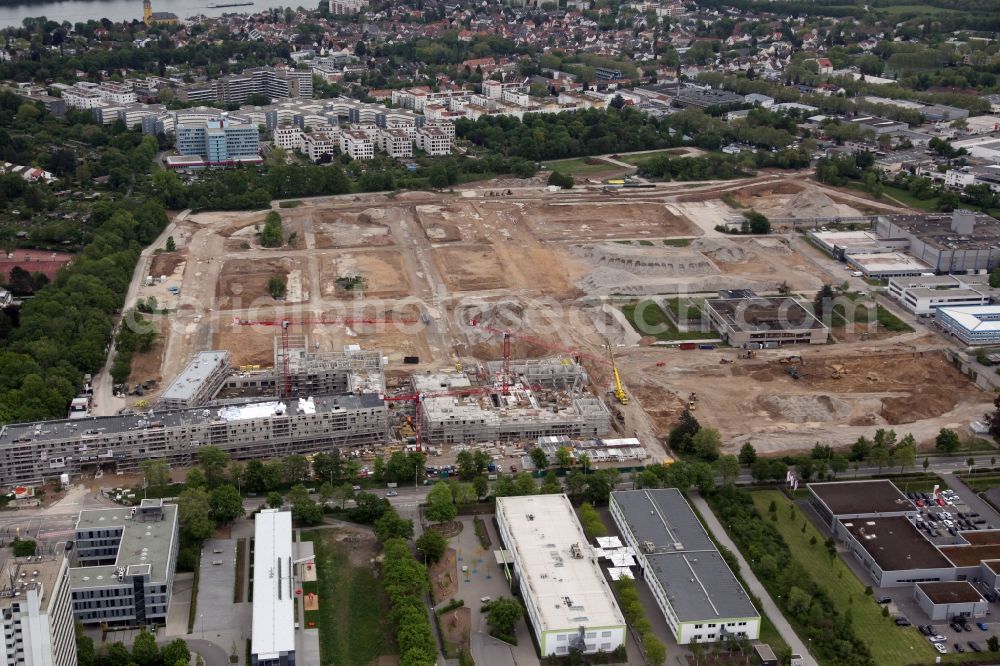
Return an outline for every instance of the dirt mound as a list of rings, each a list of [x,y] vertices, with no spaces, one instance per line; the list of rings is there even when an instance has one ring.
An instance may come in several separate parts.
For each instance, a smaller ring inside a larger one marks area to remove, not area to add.
[[[727,263],[743,262],[755,257],[757,255],[748,246],[736,243],[728,239],[710,238],[696,239],[691,245],[691,248],[704,254],[716,261]]]
[[[939,416],[952,410],[957,403],[954,393],[950,391],[935,389],[916,390],[911,396],[883,398],[882,403],[881,416],[891,425],[910,423],[920,420]]]
[[[824,193],[812,191],[802,191],[789,199],[784,206],[784,217],[800,219],[819,217],[827,217],[835,214],[838,209],[837,203]]]
[[[699,252],[642,247],[635,247],[607,244],[575,246],[573,251],[599,266],[606,266],[635,274],[652,275],[686,276],[697,275],[711,275],[719,272],[709,259]]]
[[[648,414],[656,429],[657,436],[666,437],[671,429],[676,423],[682,412],[686,407],[686,402],[672,392],[664,391],[662,387],[656,387],[647,385],[629,386],[629,388],[642,405],[644,411]]]
[[[844,418],[850,414],[851,410],[850,404],[843,400],[829,395],[771,395],[758,397],[757,402],[773,419],[795,423],[835,421]]]
[[[179,252],[166,252],[155,255],[151,267],[149,274],[156,277],[164,275],[171,276],[180,264],[185,263],[185,257]]]

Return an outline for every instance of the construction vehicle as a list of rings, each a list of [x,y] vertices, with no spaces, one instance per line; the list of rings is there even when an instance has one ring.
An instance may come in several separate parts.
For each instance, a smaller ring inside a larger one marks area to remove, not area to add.
[[[788,367],[787,371],[790,377],[794,380],[800,379],[800,374],[798,368],[792,365]]]
[[[606,343],[608,355],[612,370],[614,381],[614,393],[617,400],[623,405],[627,405],[629,401],[628,396],[624,389],[621,379],[620,374],[615,361],[610,343]]]
[[[833,364],[832,367],[831,379],[839,379],[848,373],[847,369],[843,365],[839,364]]]
[[[697,393],[693,392],[688,396],[688,401],[687,408],[689,412],[696,410],[697,406],[696,404],[698,399]]]
[[[781,358],[779,361],[782,364],[793,364],[804,365],[803,359],[801,355],[793,355]]]
[[[738,358],[743,359],[752,359],[756,357],[756,350],[743,350],[738,353]]]

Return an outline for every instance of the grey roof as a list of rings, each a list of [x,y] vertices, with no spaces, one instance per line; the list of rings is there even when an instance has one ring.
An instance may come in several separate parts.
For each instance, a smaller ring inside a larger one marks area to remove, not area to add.
[[[225,408],[218,406],[159,411],[153,410],[141,413],[78,419],[69,419],[5,425],[0,432],[0,447],[22,440],[37,442],[46,441],[59,441],[75,437],[96,439],[100,435],[156,428],[166,428],[188,426],[233,420],[232,414],[235,410],[229,409],[227,417],[221,415]],[[321,413],[379,407],[385,402],[375,393],[332,395],[313,397],[316,412]],[[282,405],[285,414],[294,415],[298,409],[298,399],[270,400],[255,398],[231,403],[246,407],[247,419],[267,417],[251,408],[256,405]]]
[[[131,516],[132,508],[128,507],[81,511],[76,529],[123,527],[115,565],[110,565],[70,568],[71,585],[75,589],[90,587],[104,587],[117,584],[114,575],[116,567],[126,567],[128,576],[141,575],[148,572],[151,582],[166,582],[169,570],[172,545],[178,519],[177,506],[173,504],[162,504],[163,519],[146,521]],[[149,500],[144,500],[143,507],[147,506]]]
[[[167,387],[161,396],[160,400],[189,400],[195,397],[212,374],[223,364],[228,364],[229,356],[228,351],[203,351],[198,353]]]
[[[682,494],[676,489],[648,489],[635,491],[616,491],[612,493],[613,500],[620,508],[629,529],[640,547],[639,554],[650,564],[647,573],[652,572],[665,592],[671,607],[681,622],[750,618],[760,617],[739,581],[726,563]],[[644,546],[648,541],[653,547],[652,554]]]

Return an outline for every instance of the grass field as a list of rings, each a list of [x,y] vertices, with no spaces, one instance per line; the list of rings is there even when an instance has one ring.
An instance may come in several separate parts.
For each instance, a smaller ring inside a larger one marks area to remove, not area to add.
[[[653,335],[657,340],[666,341],[699,340],[714,337],[711,333],[697,332],[680,332],[656,303],[647,300],[623,305],[621,309],[626,318],[636,331],[642,335]],[[641,308],[642,321],[636,322],[636,310]]]
[[[659,156],[684,157],[675,153],[676,149],[666,149],[664,150],[634,154],[620,154],[617,158],[619,161],[638,166],[642,162]]]
[[[686,238],[677,238],[675,239],[663,239],[662,242],[664,245],[672,247],[687,247],[691,245],[692,239]]]
[[[754,504],[764,517],[769,515],[768,508],[772,500],[777,504],[779,520],[773,523],[789,546],[793,557],[827,593],[841,614],[851,612],[855,634],[871,649],[874,662],[880,666],[903,665],[917,663],[933,663],[936,653],[925,639],[912,627],[904,629],[896,626],[891,617],[882,617],[882,607],[864,593],[868,582],[862,583],[839,557],[831,561],[824,546],[825,537],[807,520],[804,533],[802,527],[804,519],[800,511],[796,512],[794,519],[788,520],[790,501],[779,491],[767,490],[752,492]],[[815,546],[809,543],[814,536],[816,540]]]
[[[922,4],[909,4],[875,8],[876,11],[881,11],[893,16],[905,14],[936,15],[960,13],[960,10],[949,8],[938,7]]]
[[[602,161],[597,164],[587,164],[588,157],[551,161],[542,163],[542,167],[549,172],[556,171],[568,175],[580,176],[598,173],[603,173],[622,169],[615,165]]]
[[[302,539],[313,541],[317,571],[317,582],[303,585],[303,593],[316,592],[319,596],[319,610],[306,615],[305,622],[318,621],[320,640],[320,655],[323,666],[366,666],[381,655],[395,654],[394,630],[389,619],[390,606],[379,584],[370,568],[353,566],[348,557],[349,544],[336,542],[336,530],[317,530],[303,533]]]

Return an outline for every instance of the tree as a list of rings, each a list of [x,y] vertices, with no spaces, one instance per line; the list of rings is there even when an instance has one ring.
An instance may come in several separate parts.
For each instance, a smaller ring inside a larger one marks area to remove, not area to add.
[[[174,252],[176,249],[176,244],[173,236],[168,236],[166,243],[166,252]]]
[[[334,484],[344,476],[344,468],[343,461],[340,455],[339,449],[334,449],[332,453],[321,452],[314,456],[312,464],[314,473],[317,479],[324,480]]]
[[[260,236],[260,241],[262,246],[272,248],[281,247],[284,243],[284,239],[280,214],[275,211],[269,211],[265,218],[265,224]]]
[[[738,458],[740,464],[749,467],[757,460],[757,453],[754,447],[750,442],[745,442],[741,448],[739,453]]]
[[[666,647],[653,633],[647,633],[643,638],[643,644],[646,655],[646,662],[655,666],[659,666],[665,662],[667,655]]]
[[[247,462],[244,474],[244,483],[247,491],[257,493],[263,492],[268,489],[264,463],[256,458]]]
[[[990,274],[989,279],[989,286],[992,288],[1000,288],[1000,267],[993,270]]]
[[[34,540],[28,539],[21,539],[16,536],[12,544],[15,557],[25,557],[34,556],[37,548],[37,544]]]
[[[971,474],[973,468],[976,462],[974,458],[970,456],[971,457],[967,458],[966,463],[969,468],[969,473]]]
[[[539,494],[560,494],[563,492],[563,488],[554,470],[549,470],[545,476],[542,484],[539,489]]]
[[[267,496],[267,504],[270,508],[275,509],[281,508],[284,504],[284,499],[281,494],[275,491],[270,491]]]
[[[304,456],[293,454],[283,459],[282,464],[286,483],[293,484],[301,483],[307,480],[309,475],[309,462]]]
[[[355,496],[355,506],[348,513],[349,518],[353,521],[358,523],[371,525],[387,511],[391,506],[388,500],[384,498],[374,494],[366,492],[358,492]]]
[[[573,464],[573,455],[571,451],[568,447],[561,447],[557,449],[555,456],[557,466],[565,470]]]
[[[287,283],[285,277],[276,275],[270,277],[267,284],[268,290],[273,299],[278,299],[285,297],[287,293]]]
[[[485,498],[489,491],[488,480],[482,476],[477,476],[473,481],[473,487],[478,498]]]
[[[922,464],[924,471],[926,472],[930,465],[929,458],[925,457]]]
[[[161,661],[161,655],[160,650],[153,635],[143,628],[139,633],[134,640],[132,650],[132,657],[135,663],[139,666],[158,666]]]
[[[384,543],[393,538],[408,539],[412,538],[414,531],[414,526],[412,520],[402,518],[394,508],[390,508],[373,524],[373,530],[380,543]]]
[[[987,643],[988,649],[992,652],[996,652],[1000,651],[1000,640],[996,635],[991,636],[987,639]]]
[[[990,435],[996,439],[1000,439],[1000,394],[994,401],[995,410],[987,414],[984,417],[989,428]]]
[[[848,458],[842,454],[834,454],[830,461],[830,467],[835,476],[844,472],[848,469],[849,463]]]
[[[743,213],[744,218],[748,221],[748,232],[752,234],[768,234],[771,230],[771,226],[767,217],[753,209]]]
[[[578,513],[580,522],[588,539],[592,541],[607,534],[607,530],[603,523],[597,510],[590,504],[585,502],[579,506]]]
[[[563,174],[557,171],[552,171],[548,179],[547,184],[551,186],[556,186],[562,189],[571,189],[574,184],[574,179],[572,176]]]
[[[186,488],[178,497],[178,515],[182,533],[186,536],[189,541],[200,542],[214,534],[215,526],[211,516],[211,509],[208,491],[202,488]]]
[[[944,453],[953,453],[959,450],[961,444],[959,434],[954,430],[947,428],[941,428],[936,438],[935,445],[936,449]]]
[[[346,508],[346,502],[354,497],[355,491],[350,483],[345,483],[335,487],[333,495],[333,499],[339,502],[341,509]]]
[[[209,501],[211,517],[218,523],[227,524],[243,516],[245,512],[240,494],[235,487],[229,484],[225,484],[212,490]]]
[[[328,504],[335,495],[336,491],[335,487],[329,481],[324,481],[320,486],[318,490],[320,501],[324,506]]]
[[[97,653],[95,648],[93,639],[88,636],[80,634],[78,629],[76,638],[77,660],[77,666],[98,666]]]
[[[162,460],[151,460],[142,461],[140,465],[147,487],[158,495],[163,493],[170,483],[170,469],[166,462]]]
[[[205,446],[198,449],[197,456],[200,465],[205,474],[206,480],[210,488],[214,488],[222,484],[225,480],[225,473],[226,467],[229,461],[229,454],[225,452],[216,446]]]
[[[178,638],[163,647],[162,652],[162,659],[164,666],[173,666],[181,662],[185,664],[189,664],[191,654],[186,642],[182,639]]]
[[[323,515],[323,511],[321,506],[311,499],[308,492],[302,484],[293,486],[289,491],[287,500],[292,504],[292,514],[293,520],[306,525],[316,525],[322,522]]]
[[[548,458],[543,449],[535,447],[530,450],[530,457],[535,468],[539,470],[545,470],[548,465]]]
[[[718,430],[713,428],[701,428],[691,437],[691,445],[694,453],[700,458],[709,462],[715,461],[719,456],[722,444],[721,437]]]
[[[188,488],[206,488],[208,484],[204,471],[200,468],[190,468],[185,478],[185,486]]]
[[[475,502],[477,498],[475,491],[471,483],[454,481],[450,482],[454,504],[458,507],[466,506]]]
[[[457,507],[455,506],[452,491],[448,484],[442,483],[438,483],[432,488],[427,497],[427,507],[425,511],[425,515],[427,519],[436,522],[447,522],[453,520],[457,514]]]
[[[447,547],[447,541],[441,534],[433,530],[426,530],[416,541],[416,547],[418,551],[422,552],[429,562],[434,563],[438,561],[443,555]]]
[[[500,597],[490,602],[488,606],[487,615],[487,622],[491,629],[499,634],[508,635],[513,634],[514,625],[519,621],[523,614],[523,608],[515,599],[508,597]]]
[[[713,464],[715,472],[723,478],[723,482],[726,483],[733,481],[738,477],[740,470],[740,465],[736,456],[730,455],[725,455],[717,459]]]

